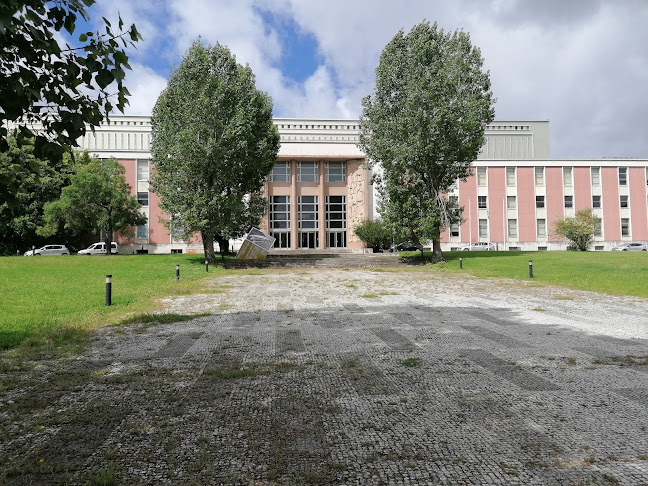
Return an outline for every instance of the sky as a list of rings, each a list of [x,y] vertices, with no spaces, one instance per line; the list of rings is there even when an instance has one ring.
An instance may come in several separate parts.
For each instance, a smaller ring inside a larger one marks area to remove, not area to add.
[[[143,38],[129,53],[132,70],[127,73],[125,83],[132,95],[126,114],[150,114],[160,92],[192,42],[200,37],[205,45],[227,45],[240,64],[249,64],[255,74],[258,88],[268,93],[274,101],[274,117],[305,118],[359,118],[362,98],[373,92],[379,56],[387,43],[401,30],[406,33],[421,21],[437,22],[444,31],[462,30],[468,33],[474,46],[480,49],[491,78],[497,121],[549,120],[551,158],[648,157],[648,0],[134,0],[100,0],[88,10],[92,21],[117,18],[118,12],[127,24],[135,23]]]

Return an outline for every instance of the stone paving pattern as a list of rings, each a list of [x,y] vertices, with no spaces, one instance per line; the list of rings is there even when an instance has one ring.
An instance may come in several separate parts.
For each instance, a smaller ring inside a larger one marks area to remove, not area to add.
[[[6,484],[84,484],[98,471],[113,470],[118,484],[141,484],[546,485],[648,485],[648,365],[637,363],[648,355],[648,305],[645,301],[621,299],[512,283],[485,284],[471,279],[422,278],[422,274],[336,271],[237,276],[214,280],[221,293],[166,303],[172,312],[232,307],[213,315],[179,323],[123,326],[103,329],[90,353],[71,363],[60,363],[44,372],[41,384],[0,395],[0,420],[10,424],[8,437],[0,440],[0,453],[60,465],[59,470],[42,466],[25,475],[0,475]],[[32,430],[26,435],[19,415],[26,414]],[[42,403],[32,404],[39,392]]]

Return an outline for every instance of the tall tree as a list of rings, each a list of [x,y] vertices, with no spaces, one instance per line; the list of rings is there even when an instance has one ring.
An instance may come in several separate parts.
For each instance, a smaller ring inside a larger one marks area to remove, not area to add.
[[[76,31],[78,17],[88,20],[87,8],[94,4],[96,0],[3,0],[0,4],[0,107],[0,151],[8,150],[7,138],[9,130],[6,122],[13,122],[18,145],[33,139],[34,153],[37,159],[54,163],[60,162],[64,153],[77,144],[77,140],[86,133],[87,126],[98,126],[114,107],[122,111],[127,103],[128,90],[123,83],[125,71],[130,68],[124,48],[142,39],[134,24],[126,30],[120,17],[116,28],[104,17],[102,32],[82,32],[74,45],[60,46],[57,33],[65,31],[71,35]],[[35,164],[21,172],[0,173],[0,202],[15,206],[14,190],[22,177],[31,172],[38,173],[42,164]]]
[[[170,226],[178,225],[186,237],[197,232],[201,233],[206,259],[214,262],[214,239],[226,240],[240,236],[263,215],[266,205],[260,193],[266,178],[272,169],[279,147],[279,134],[272,121],[272,102],[269,96],[255,88],[255,78],[249,66],[240,66],[227,48],[218,44],[210,48],[197,40],[190,48],[157,101],[153,111],[152,122],[153,138],[151,150],[154,173],[152,180],[152,188],[161,198],[160,207],[171,215]]]
[[[460,31],[446,33],[436,25],[425,21],[415,26],[407,35],[402,30],[389,42],[383,51],[376,72],[376,86],[373,94],[364,98],[359,146],[363,149],[372,165],[381,167],[381,175],[378,183],[384,197],[385,219],[399,221],[404,230],[416,240],[429,239],[433,240],[433,260],[443,260],[440,242],[440,230],[461,219],[461,209],[451,207],[447,195],[452,185],[459,179],[465,180],[471,173],[471,162],[475,160],[484,141],[484,129],[494,118],[494,99],[492,94],[489,73],[482,70],[483,60],[479,49],[473,46],[467,33]]]
[[[588,208],[577,211],[574,217],[569,217],[556,221],[555,226],[554,233],[563,236],[569,241],[567,250],[578,251],[587,251],[589,248],[594,238],[594,235],[600,227],[600,220],[593,214],[591,209]]]
[[[109,255],[114,232],[119,232],[125,236],[133,236],[131,227],[146,224],[147,220],[141,213],[141,207],[137,200],[130,192],[130,186],[126,183],[124,175],[126,169],[115,159],[100,160],[91,158],[85,152],[78,156],[74,173],[69,186],[63,188],[60,199],[44,205],[45,224],[38,229],[40,235],[48,236],[63,230],[70,231],[75,234],[90,232],[99,233],[103,231],[107,252]]]

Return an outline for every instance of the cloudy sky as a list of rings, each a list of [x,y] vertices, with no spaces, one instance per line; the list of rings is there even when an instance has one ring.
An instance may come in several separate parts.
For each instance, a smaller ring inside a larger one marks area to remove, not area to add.
[[[249,63],[257,78],[257,86],[272,95],[275,117],[334,118],[354,118],[360,115],[362,98],[373,91],[376,63],[383,48],[399,30],[409,31],[414,25],[426,19],[449,31],[461,29],[469,33],[473,44],[480,48],[491,76],[496,102],[496,120],[550,120],[552,157],[588,158],[613,157],[648,157],[648,0],[137,0],[100,0],[89,12],[93,18],[116,18],[118,10],[126,23],[135,23],[145,39],[130,53],[133,70],[127,74],[126,83],[132,94],[128,114],[149,114],[173,67],[177,67],[190,44],[200,36],[205,44],[220,43],[229,47],[241,64]]]

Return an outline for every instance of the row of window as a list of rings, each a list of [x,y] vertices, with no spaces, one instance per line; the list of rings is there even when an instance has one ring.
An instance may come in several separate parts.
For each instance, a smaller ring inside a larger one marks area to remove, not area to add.
[[[297,182],[319,182],[319,162],[298,162],[297,167]],[[346,178],[346,166],[345,162],[325,162],[325,178],[326,182],[345,182]],[[290,162],[276,162],[270,175],[270,182],[291,182],[291,169]]]
[[[517,208],[517,196],[506,196],[507,204],[507,209],[513,210]],[[488,209],[488,196],[478,196],[478,209]],[[619,202],[620,208],[629,208],[629,195],[619,195]],[[568,195],[564,197],[564,208],[574,208],[574,196]],[[546,196],[536,196],[535,201],[536,208],[545,208],[545,204]],[[601,208],[601,195],[592,195],[592,208]]]
[[[534,167],[535,186],[545,186],[545,167]],[[506,167],[505,171],[506,183],[507,186],[516,186],[516,167]],[[618,182],[620,186],[628,186],[628,167],[617,167],[618,177]],[[573,186],[573,167],[563,167],[563,186]],[[601,182],[600,167],[590,167],[590,173],[592,186],[600,186]],[[487,186],[487,167],[477,167],[477,182],[479,186]],[[646,170],[646,182],[648,185],[648,167]]]

